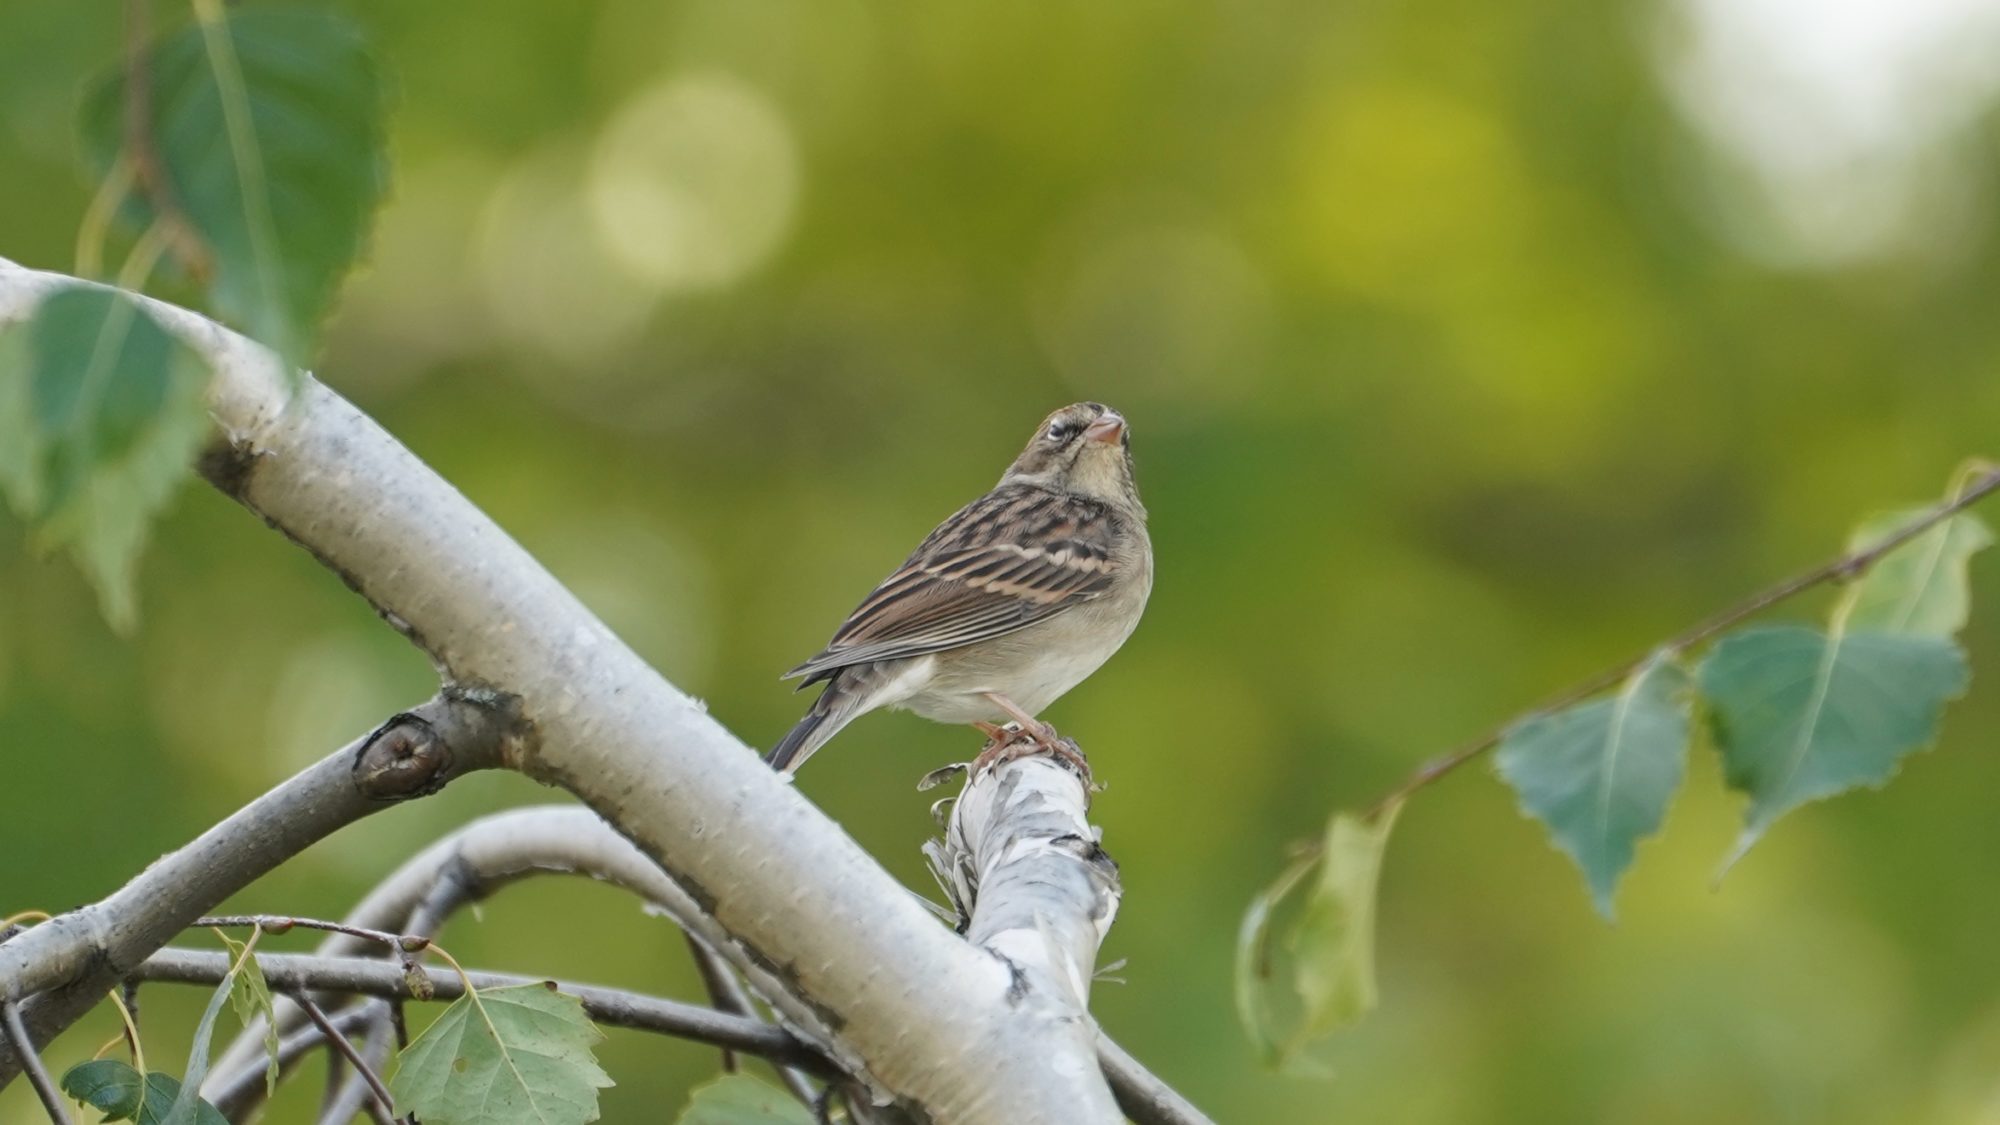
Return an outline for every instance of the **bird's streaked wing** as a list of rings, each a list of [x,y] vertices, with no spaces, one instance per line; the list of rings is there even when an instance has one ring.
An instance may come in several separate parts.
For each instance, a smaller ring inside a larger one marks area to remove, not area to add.
[[[1115,517],[1102,503],[1026,486],[999,489],[957,513],[933,532],[909,559],[858,606],[822,652],[785,674],[815,682],[846,665],[934,653],[990,639],[1044,620],[1103,593],[1110,586],[1116,565],[1110,550]]]

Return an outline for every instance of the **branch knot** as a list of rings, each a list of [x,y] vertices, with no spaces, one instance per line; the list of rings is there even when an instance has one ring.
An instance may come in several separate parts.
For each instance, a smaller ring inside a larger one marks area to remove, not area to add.
[[[453,758],[449,745],[430,722],[408,711],[393,716],[367,739],[356,754],[352,774],[357,791],[374,801],[398,801],[424,796],[439,790],[450,776]]]

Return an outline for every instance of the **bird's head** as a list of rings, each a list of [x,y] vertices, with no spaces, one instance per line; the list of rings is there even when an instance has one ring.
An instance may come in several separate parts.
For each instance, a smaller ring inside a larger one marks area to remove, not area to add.
[[[1003,478],[1003,483],[1028,483],[1142,510],[1132,472],[1129,428],[1122,414],[1101,403],[1085,402],[1063,407],[1047,417]]]

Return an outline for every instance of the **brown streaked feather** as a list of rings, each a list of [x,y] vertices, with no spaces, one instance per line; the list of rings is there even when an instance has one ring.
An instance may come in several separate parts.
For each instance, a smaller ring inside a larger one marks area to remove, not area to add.
[[[820,653],[787,673],[786,678],[805,677],[809,685],[855,663],[919,656],[976,643],[1026,627],[1104,593],[1112,584],[1117,568],[1111,549],[1121,516],[1101,501],[1029,485],[1004,485],[959,511],[933,531],[903,565],[863,600]]]

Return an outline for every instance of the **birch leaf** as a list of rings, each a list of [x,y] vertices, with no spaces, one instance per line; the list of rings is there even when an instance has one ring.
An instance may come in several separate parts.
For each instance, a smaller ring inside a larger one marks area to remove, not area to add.
[[[129,297],[110,290],[78,285],[46,296],[27,320],[0,331],[0,486],[44,549],[66,548],[97,590],[108,621],[127,632],[137,619],[133,588],[137,559],[153,520],[185,478],[209,424],[202,399],[208,373],[201,361]]]
[[[1977,516],[1962,512],[1923,532],[1881,558],[1850,589],[1851,608],[1845,618],[1850,629],[1952,637],[1964,627],[1969,617],[1970,593],[1967,572],[1971,556],[1994,543],[1993,532]],[[1916,509],[1886,514],[1863,523],[1852,535],[1849,546],[1852,551],[1866,550],[1924,514],[1923,510]]]
[[[1273,921],[1278,907],[1289,899],[1304,878],[1317,870],[1318,858],[1308,857],[1294,861],[1277,880],[1254,897],[1240,924],[1235,953],[1234,991],[1239,1020],[1267,1065],[1276,1065],[1281,1059],[1281,1021],[1271,1001],[1278,974],[1272,944]]]
[[[746,1074],[738,1073],[723,1076],[692,1090],[688,1105],[676,1120],[676,1125],[814,1125],[815,1115],[787,1092]]]
[[[1297,861],[1253,903],[1238,933],[1236,987],[1239,1015],[1269,1065],[1297,1063],[1303,1047],[1359,1019],[1377,1003],[1373,957],[1376,890],[1383,852],[1401,803],[1370,819],[1342,811],[1332,818],[1317,853]],[[1302,898],[1288,927],[1277,921],[1279,913],[1297,891]]]
[[[453,1002],[442,1015],[401,1053],[390,1085],[399,1114],[414,1114],[428,1125],[483,1125],[490,1122],[529,1122],[538,1125],[583,1125],[598,1118],[598,1089],[614,1084],[594,1059],[591,1048],[603,1035],[584,1014],[580,1001],[543,983],[473,991]]]
[[[1598,911],[1610,921],[1617,882],[1633,860],[1637,841],[1656,832],[1683,777],[1689,731],[1685,699],[1686,676],[1671,662],[1658,655],[1633,674],[1616,694],[1523,722],[1505,735],[1495,757],[1498,772],[1516,792],[1525,811],[1546,825],[1557,844],[1574,859],[1583,872]]]
[[[230,996],[231,1004],[242,1026],[248,1031],[261,1016],[267,1059],[267,1094],[274,1093],[281,1075],[278,1021],[271,991],[261,966],[254,957],[248,956],[246,945],[222,933],[221,938],[242,968],[233,980]]]
[[[147,69],[153,142],[170,195],[212,258],[206,277],[210,298],[220,315],[279,353],[291,368],[308,367],[323,320],[344,275],[361,256],[374,215],[387,189],[385,85],[359,31],[336,14],[307,6],[233,8],[215,24],[187,26],[154,44]],[[97,176],[108,176],[125,143],[126,73],[122,66],[87,91],[80,120],[84,153]],[[142,230],[161,217],[148,193],[136,192],[123,213]]]
[[[1337,813],[1329,824],[1317,881],[1310,890],[1302,914],[1288,943],[1297,959],[1294,972],[1299,994],[1305,1005],[1305,1017],[1292,1043],[1295,1048],[1359,1019],[1376,1005],[1377,997],[1373,955],[1376,899],[1381,860],[1400,805],[1371,820],[1347,813]]]
[[[1862,785],[1880,785],[1891,777],[1904,757],[1934,740],[1943,703],[1963,692],[1969,675],[1961,652],[1950,639],[1930,635],[1848,631],[1837,626],[1831,634],[1796,626],[1763,627],[1734,635],[1717,644],[1699,670],[1699,683],[1709,705],[1728,784],[1750,796],[1745,826],[1724,870],[1748,850],[1780,815],[1800,805]]]
[[[182,1082],[166,1074],[155,1071],[148,1075],[142,1088],[137,1070],[119,1059],[101,1059],[81,1063],[67,1070],[59,1081],[60,1088],[72,1098],[105,1114],[104,1121],[134,1121],[139,1125],[161,1125],[182,1090]],[[197,1099],[194,1103],[196,1125],[228,1125],[226,1118],[209,1102]]]

